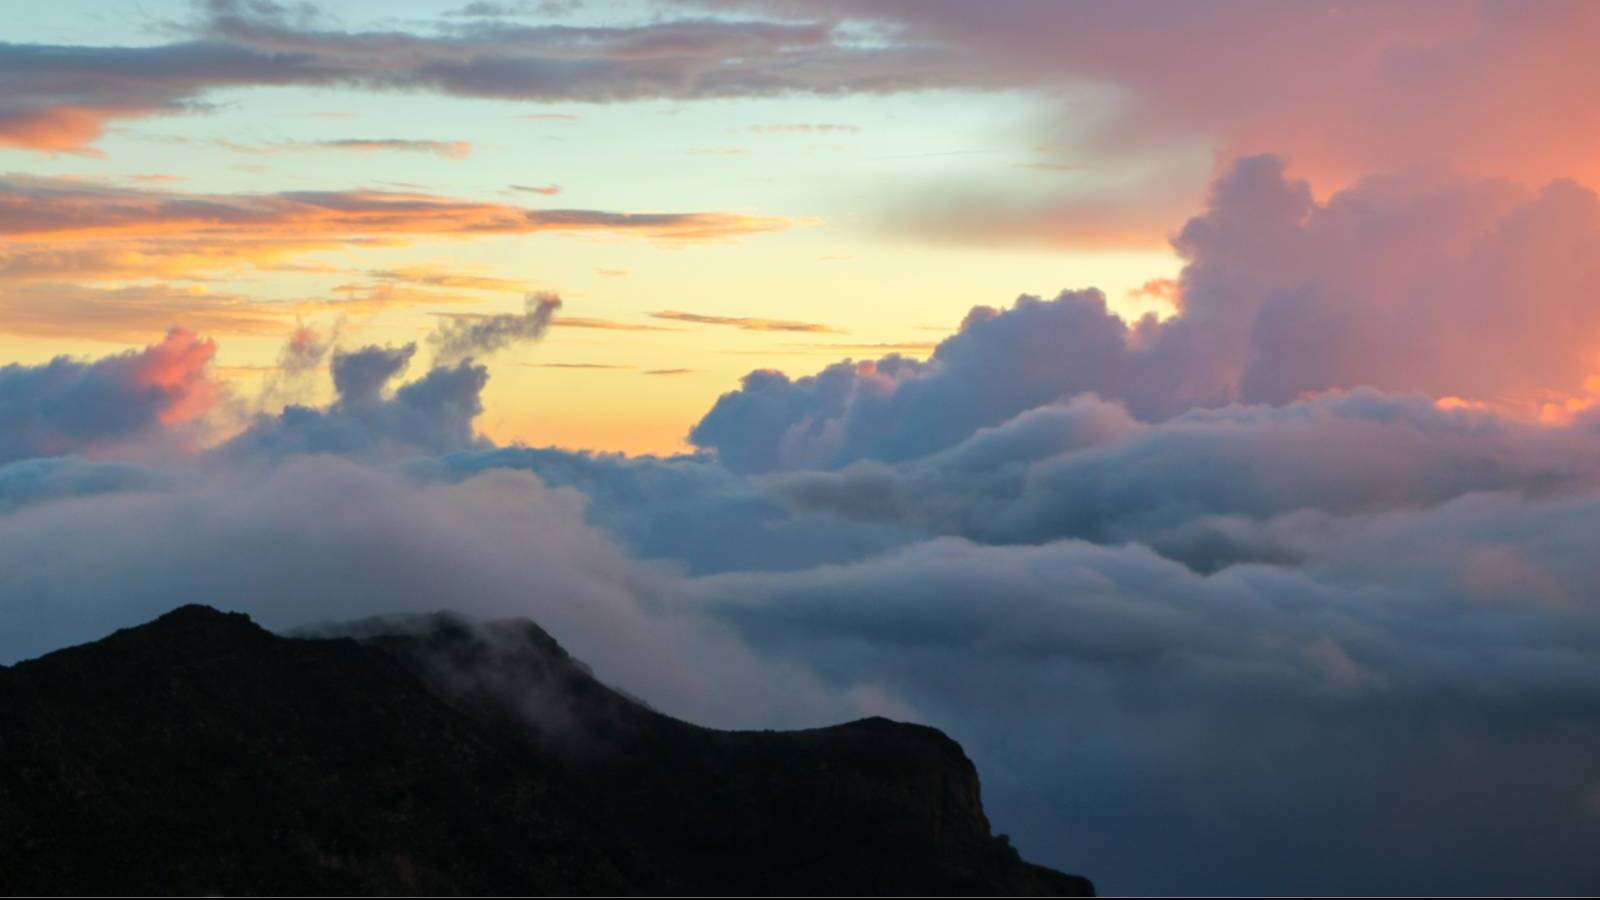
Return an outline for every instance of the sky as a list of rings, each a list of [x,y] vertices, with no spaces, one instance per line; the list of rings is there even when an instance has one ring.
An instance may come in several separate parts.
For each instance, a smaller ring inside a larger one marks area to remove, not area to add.
[[[272,629],[407,610],[535,618],[603,677],[670,713],[721,727],[802,727],[873,714],[929,723],[959,739],[978,766],[991,819],[1030,859],[1091,876],[1105,893],[1586,893],[1600,880],[1600,568],[1591,549],[1600,521],[1600,6],[1585,2],[1155,2],[367,0],[61,0],[7,11],[0,70],[0,665],[96,637],[191,601],[244,611]]]

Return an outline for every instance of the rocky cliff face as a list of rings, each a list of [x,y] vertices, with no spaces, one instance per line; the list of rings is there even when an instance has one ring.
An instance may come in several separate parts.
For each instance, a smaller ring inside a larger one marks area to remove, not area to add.
[[[0,670],[0,890],[9,893],[210,893],[1089,894],[1089,881],[1024,863],[983,817],[976,771],[957,744],[934,729],[873,719],[803,732],[721,732],[674,720],[608,688],[531,622],[475,624],[444,615],[370,621],[295,639],[273,636],[239,615],[192,606],[96,642]]]

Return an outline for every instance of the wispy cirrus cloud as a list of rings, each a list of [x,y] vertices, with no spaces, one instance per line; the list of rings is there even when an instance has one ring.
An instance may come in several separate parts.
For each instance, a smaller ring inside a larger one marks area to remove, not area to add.
[[[475,149],[472,142],[459,140],[449,141],[389,138],[385,139],[359,138],[347,138],[279,145],[295,149],[323,149],[344,150],[367,153],[378,152],[404,152],[429,154],[450,159],[465,159],[471,156]]]
[[[248,270],[330,271],[329,266],[301,263],[297,258],[320,251],[397,245],[425,239],[458,239],[517,234],[615,235],[668,243],[725,240],[787,228],[789,219],[722,212],[626,213],[577,209],[541,210],[411,191],[372,190],[221,194],[184,192],[161,186],[129,185],[92,180],[11,175],[0,178],[0,282],[86,283],[111,281],[200,280]],[[441,289],[525,290],[525,286],[506,279],[413,266],[375,270],[372,278]]]
[[[15,240],[167,235],[247,236],[278,233],[297,236],[468,235],[605,232],[628,234],[659,240],[709,240],[779,230],[791,224],[786,219],[719,212],[661,213],[624,213],[577,209],[540,210],[422,193],[360,189],[341,191],[293,191],[252,194],[197,194],[121,188],[104,183],[14,175],[0,178],[0,234]]]
[[[367,274],[371,277],[383,280],[405,282],[427,286],[495,292],[514,291],[527,291],[529,287],[526,282],[437,266],[419,265],[398,268],[370,270]]]
[[[709,315],[673,310],[651,312],[653,318],[694,324],[732,327],[747,331],[813,332],[824,333],[840,333],[839,329],[824,324],[798,321],[751,317],[736,317]]]

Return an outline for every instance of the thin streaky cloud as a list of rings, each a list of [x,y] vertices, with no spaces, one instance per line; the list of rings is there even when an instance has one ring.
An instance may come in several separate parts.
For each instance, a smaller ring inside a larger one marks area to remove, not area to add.
[[[753,317],[736,317],[709,315],[673,310],[649,313],[652,318],[696,324],[731,327],[746,331],[777,332],[843,333],[840,329],[820,323]]]

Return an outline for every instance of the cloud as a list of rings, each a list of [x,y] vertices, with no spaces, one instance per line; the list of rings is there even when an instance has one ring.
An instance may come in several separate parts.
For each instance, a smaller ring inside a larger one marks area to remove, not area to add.
[[[1286,152],[1317,174],[1338,177],[1448,159],[1475,175],[1507,175],[1542,181],[1558,174],[1598,176],[1591,151],[1598,128],[1580,100],[1600,82],[1600,68],[1583,51],[1580,36],[1595,28],[1598,12],[1582,0],[1545,4],[1536,16],[1510,5],[1463,0],[1437,4],[1357,3],[1331,8],[1286,6],[1265,0],[1231,0],[1173,17],[1160,2],[1129,2],[1106,6],[1033,0],[1009,4],[1001,16],[962,3],[897,0],[834,0],[825,4],[758,0],[717,5],[805,22],[835,16],[873,22],[897,46],[933,46],[944,52],[937,69],[947,84],[1027,86],[1059,91],[1058,131],[1074,145],[1076,160],[1102,166],[1165,145],[1196,143],[1201,156]],[[1084,133],[1085,90],[1110,95],[1109,110]]]
[[[491,0],[475,0],[460,7],[447,11],[444,15],[471,18],[499,18],[519,16],[557,16],[574,12],[583,6],[582,0],[519,0],[519,2],[491,2]]]
[[[334,351],[330,369],[339,405],[369,407],[379,402],[388,383],[405,371],[415,353],[416,344],[409,343],[401,347],[370,346],[354,351]]]
[[[10,660],[132,623],[191,598],[245,610],[274,627],[449,605],[478,616],[533,615],[607,678],[670,712],[732,727],[809,725],[874,710],[936,723],[960,739],[980,766],[992,819],[1031,855],[1093,874],[1116,890],[1335,891],[1567,888],[1592,879],[1595,713],[1600,617],[1588,587],[1599,574],[1584,539],[1600,522],[1591,419],[1556,427],[1367,389],[1275,406],[1231,406],[1142,423],[1118,404],[1089,397],[1040,404],[937,452],[841,469],[747,478],[711,456],[644,458],[491,445],[472,432],[487,371],[470,364],[435,369],[395,388],[415,348],[369,347],[333,356],[334,402],[258,416],[241,436],[209,452],[138,464],[110,460],[20,459],[0,469],[0,654]],[[983,340],[1033,341],[1026,318]],[[1042,302],[1024,307],[1045,318],[1069,314]],[[975,312],[969,329],[1015,313]],[[79,367],[129,366],[132,354]],[[822,404],[826,376],[803,388]]]
[[[838,333],[838,329],[826,325],[815,323],[747,317],[732,317],[707,315],[678,311],[660,311],[649,314],[654,318],[697,324],[705,324],[734,327],[745,331],[781,331]]]
[[[327,358],[334,400],[259,411],[233,438],[202,447],[196,439],[222,412],[207,372],[213,346],[181,331],[145,351],[0,369],[0,660],[95,637],[195,599],[249,611],[271,627],[452,606],[474,615],[533,615],[606,678],[672,713],[727,727],[809,726],[872,711],[934,723],[960,739],[982,772],[989,815],[1029,855],[1130,893],[1573,893],[1596,881],[1600,626],[1592,536],[1600,526],[1600,415],[1576,397],[1590,373],[1596,198],[1572,182],[1536,188],[1422,170],[1362,180],[1322,200],[1274,158],[1254,157],[1224,170],[1204,208],[1173,239],[1187,265],[1170,290],[1173,315],[1124,320],[1091,288],[974,309],[928,359],[840,360],[807,377],[761,369],[718,400],[690,435],[703,452],[659,459],[494,444],[477,432],[489,370],[474,357],[563,322],[536,294],[522,314],[446,319],[434,368],[405,381],[415,346],[339,349],[322,331],[293,337],[283,363],[310,378]],[[574,326],[664,328],[578,319]],[[1539,418],[1556,399],[1566,416]]]
[[[375,467],[322,455],[298,458],[258,474],[180,470],[163,489],[79,496],[71,501],[34,504],[0,516],[0,658],[9,662],[145,620],[184,601],[201,600],[248,613],[268,627],[282,628],[396,612],[432,612],[445,605],[482,618],[535,615],[603,677],[619,684],[655,684],[654,702],[667,702],[680,713],[726,723],[743,717],[829,718],[850,713],[803,671],[759,664],[713,622],[683,619],[653,605],[644,589],[651,576],[580,519],[581,497],[570,491],[550,490],[528,473],[497,470],[455,483],[418,482]],[[716,665],[667,671],[682,654],[716,660]]]
[[[470,142],[403,139],[338,139],[314,142],[311,146],[333,149],[363,152],[394,151],[432,154],[449,159],[465,159],[471,156],[475,146]]]
[[[219,398],[221,390],[206,371],[215,351],[215,344],[174,328],[160,344],[87,363],[62,356],[38,366],[6,365],[0,371],[0,464],[28,458],[108,451],[115,446],[180,434],[179,429],[199,419]]]
[[[349,32],[326,27],[316,15],[294,15],[285,7],[232,0],[212,0],[188,27],[183,40],[163,45],[114,47],[0,44],[0,143],[46,151],[81,151],[99,137],[110,122],[203,108],[207,94],[224,88],[254,86],[342,86],[385,91],[431,91],[456,96],[545,101],[608,102],[652,98],[728,97],[897,90],[946,83],[935,67],[939,52],[916,46],[865,46],[825,22],[782,23],[761,16],[736,21],[712,16],[616,26],[524,25],[472,16],[429,35],[396,31]]]
[[[586,370],[630,370],[636,368],[630,365],[584,362],[547,362],[545,363],[523,364],[535,368],[579,369]]]
[[[784,220],[719,213],[614,213],[586,210],[538,210],[424,194],[387,191],[293,191],[270,194],[195,194],[116,187],[102,183],[12,175],[0,180],[0,233],[17,240],[165,235],[176,232],[217,237],[283,236],[466,235],[604,231],[630,232],[661,241],[711,239],[779,229],[787,224]]]
[[[1591,190],[1563,180],[1531,193],[1504,182],[1471,180],[1422,172],[1366,179],[1318,203],[1306,182],[1288,179],[1281,159],[1254,156],[1235,163],[1213,186],[1207,210],[1187,223],[1173,239],[1186,264],[1175,289],[1176,316],[1127,321],[1110,312],[1099,290],[1066,291],[1049,301],[1024,295],[1007,311],[977,306],[922,366],[893,355],[869,363],[843,362],[801,379],[764,371],[748,375],[744,389],[724,395],[690,434],[694,445],[715,450],[740,471],[837,465],[859,459],[902,460],[947,448],[972,434],[1037,406],[1089,392],[1123,403],[1140,419],[1155,420],[1235,402],[1280,404],[1317,392],[1361,386],[1483,401],[1526,414],[1588,396],[1590,380],[1600,368],[1600,314],[1589,300],[1600,288],[1600,264],[1568,249],[1600,241],[1600,201]],[[1537,296],[1537,302],[1511,303],[1510,296]]]
[[[520,314],[504,314],[476,317],[457,317],[443,320],[429,339],[435,360],[446,363],[486,356],[517,343],[537,341],[542,338],[550,326],[555,313],[562,305],[561,299],[553,293],[542,292],[526,296],[526,310]]]
[[[1388,395],[1365,388],[1280,406],[1238,406],[1189,413],[1157,424],[1138,423],[1120,406],[1085,395],[1067,403],[1037,407],[939,453],[895,465],[861,462],[835,472],[802,471],[769,482],[799,508],[859,521],[914,525],[926,533],[957,535],[988,544],[1031,544],[1071,537],[1109,544],[1138,542],[1203,572],[1243,562],[1295,563],[1315,554],[1318,544],[1360,525],[1360,516],[1385,511],[1432,507],[1474,494],[1502,492],[1537,499],[1600,488],[1600,456],[1592,447],[1596,424],[1591,418],[1553,429],[1475,409],[1443,409],[1425,397]]]
[[[342,248],[386,247],[421,239],[465,239],[512,234],[612,234],[666,242],[725,240],[784,229],[788,219],[727,213],[613,213],[597,210],[530,210],[510,205],[399,191],[288,191],[275,194],[203,194],[75,179],[13,175],[0,178],[0,283],[44,282],[63,283],[200,279],[256,269],[294,269],[296,256]],[[447,274],[423,265],[386,270],[380,277],[434,287],[494,290],[507,284],[481,275]],[[267,314],[257,306],[250,314]]]
[[[481,616],[534,615],[606,676],[675,713],[735,726],[809,724],[875,707],[935,722],[955,734],[980,763],[992,816],[1029,851],[1062,865],[1092,863],[1103,882],[1133,890],[1221,889],[1364,890],[1526,885],[1554,891],[1594,875],[1588,846],[1598,826],[1583,799],[1600,774],[1593,763],[1596,612],[1586,587],[1598,574],[1582,540],[1600,514],[1594,493],[1528,470],[1512,478],[1546,486],[1544,494],[1367,491],[1368,501],[1344,507],[1362,527],[1324,532],[1302,559],[1230,566],[1206,575],[1143,546],[1064,541],[996,546],[851,526],[787,512],[783,498],[707,459],[656,460],[479,446],[395,468],[291,451],[259,475],[237,476],[228,468],[108,471],[60,486],[72,462],[33,463],[32,495],[0,517],[0,576],[11,599],[48,591],[49,604],[1,604],[0,650],[10,659],[151,616],[182,595],[246,610],[274,627],[450,604]],[[1121,446],[1202,425],[1141,426],[1105,403],[1083,400],[1066,410],[1044,409],[938,459],[944,472],[1004,476],[1008,462],[1116,451],[1152,461],[1124,482],[1207,471],[1172,506],[1225,510],[1220,484],[1249,495],[1303,480],[1258,465],[1266,459],[1312,472],[1352,455],[1339,445],[1303,462],[1275,448],[1228,467],[1179,445],[1159,456]],[[1294,444],[1317,447],[1347,428],[1351,444],[1430,427],[1465,452],[1482,440],[1487,459],[1517,456],[1537,428],[1367,394],[1329,409],[1242,410],[1212,417],[1211,427],[1269,441],[1275,429],[1311,428]],[[391,380],[405,351],[379,349],[346,355],[382,364],[379,380]],[[1337,485],[1301,496],[1340,513]],[[371,387],[351,387],[335,405],[370,406]],[[1141,505],[1124,494],[1106,506],[1138,516]],[[688,562],[689,576],[638,557]],[[1452,467],[1467,474],[1483,464],[1469,456]],[[1171,494],[1171,482],[1149,485],[1148,496]],[[0,486],[28,481],[4,467]]]
[[[714,576],[691,588],[719,620],[730,621],[762,653],[806,665],[837,687],[870,684],[945,726],[978,758],[993,819],[1017,830],[1023,850],[1060,865],[1094,868],[1109,890],[1160,893],[1206,888],[1251,893],[1271,885],[1292,893],[1510,889],[1518,879],[1548,891],[1592,877],[1595,868],[1574,839],[1600,833],[1586,799],[1599,772],[1586,749],[1600,732],[1593,705],[1594,610],[1591,603],[1561,611],[1511,595],[1487,604],[1461,583],[1458,561],[1480,542],[1512,541],[1515,553],[1570,592],[1593,576],[1580,554],[1551,554],[1565,529],[1591,526],[1594,499],[1545,505],[1510,502],[1455,506],[1380,530],[1381,553],[1302,570],[1246,565],[1203,577],[1144,548],[1069,543],[985,548],[947,538],[860,563],[783,574],[749,573]],[[1396,578],[1395,561],[1416,577]]]
[[[74,456],[61,457],[32,457],[0,464],[0,514],[9,513],[26,506],[69,498],[94,495],[159,489],[166,486],[167,480],[163,474],[147,467],[116,460],[92,460]]]
[[[334,351],[330,367],[335,387],[335,401],[325,409],[292,404],[275,413],[258,413],[242,431],[211,452],[223,465],[273,465],[286,458],[304,454],[336,454],[369,461],[386,461],[458,451],[482,446],[485,442],[475,434],[474,421],[482,412],[481,392],[488,380],[488,369],[467,359],[452,365],[437,365],[421,377],[389,391],[390,384],[407,368],[416,349],[413,343],[396,348],[373,346],[353,351]]]
[[[670,562],[698,574],[742,569],[795,570],[826,563],[843,562],[903,544],[911,535],[897,524],[846,521],[826,513],[798,513],[784,498],[732,473],[714,461],[703,457],[631,458],[616,454],[577,453],[552,448],[486,447],[449,454],[435,461],[414,460],[410,471],[423,478],[457,479],[496,469],[517,469],[534,473],[548,485],[575,489],[587,498],[586,519],[641,558]]]
[[[429,154],[448,159],[468,159],[475,150],[475,145],[468,141],[450,141],[394,138],[353,138],[300,141],[278,141],[252,144],[225,138],[217,138],[208,142],[215,146],[237,153],[256,155],[275,155],[288,152],[308,152],[338,150],[366,153],[385,152],[404,152]],[[179,143],[195,143],[191,139],[174,137],[159,139]]]
[[[313,379],[338,342],[341,323],[336,322],[329,330],[321,331],[303,324],[297,325],[280,350],[276,363],[261,388],[258,405],[263,408],[277,408],[292,404],[303,404],[314,388]]]
[[[130,343],[154,339],[168,330],[172,321],[182,321],[199,330],[228,333],[277,334],[285,331],[287,315],[308,307],[270,304],[241,295],[166,285],[142,285],[105,289],[46,282],[0,287],[0,332],[40,337],[97,340]]]
[[[927,363],[892,354],[873,362],[833,364],[816,375],[793,380],[778,372],[763,371],[747,374],[741,390],[723,395],[689,435],[694,445],[716,450],[725,463],[739,471],[836,465],[858,458],[905,459],[950,446],[979,428],[999,423],[1023,411],[1080,392],[1106,392],[1122,374],[1127,326],[1106,310],[1103,295],[1091,290],[1064,293],[1053,302],[1024,297],[1007,313],[981,306],[969,313],[959,333],[940,344]]]
[[[861,132],[861,128],[855,125],[832,123],[776,123],[751,126],[747,129],[750,133],[759,134],[844,134]]]
[[[678,329],[641,323],[633,323],[607,319],[588,317],[557,316],[550,321],[554,327],[605,330],[638,331],[670,331]]]
[[[400,268],[371,270],[367,274],[375,278],[434,287],[453,288],[498,292],[527,291],[527,284],[521,281],[474,273],[449,270],[431,266],[408,266]]]

